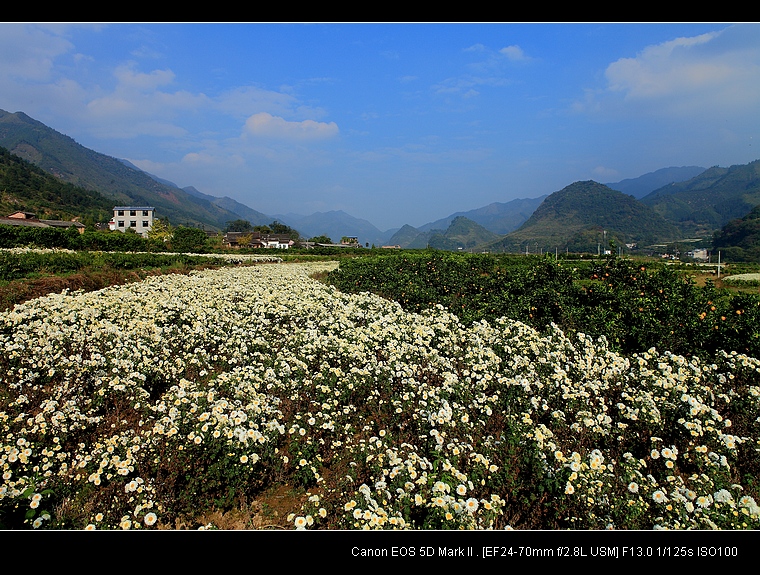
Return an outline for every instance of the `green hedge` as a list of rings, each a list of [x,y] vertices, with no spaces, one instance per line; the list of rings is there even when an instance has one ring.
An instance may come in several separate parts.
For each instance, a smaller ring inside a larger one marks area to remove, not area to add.
[[[89,269],[111,269],[126,270],[201,265],[211,263],[223,265],[225,261],[221,259],[181,254],[98,252],[83,251],[79,252],[24,252],[0,251],[0,281],[10,281],[40,275],[73,273]]]
[[[567,332],[580,332],[596,337],[604,335],[615,350],[627,353],[643,352],[651,347],[683,355],[710,355],[721,349],[760,357],[760,294],[736,293],[710,285],[699,287],[685,275],[662,264],[651,268],[633,261],[613,258],[599,262],[564,262],[539,257],[430,253],[422,253],[341,260],[340,269],[329,274],[327,281],[345,292],[368,291],[399,302],[407,311],[419,312],[438,303],[457,314],[464,323],[508,317],[544,331],[551,322]]]

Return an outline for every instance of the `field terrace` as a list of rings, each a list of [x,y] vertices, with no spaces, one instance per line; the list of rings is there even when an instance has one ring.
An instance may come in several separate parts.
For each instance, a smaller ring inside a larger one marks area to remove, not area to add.
[[[304,502],[288,516],[288,526],[297,529],[741,529],[760,528],[757,478],[760,474],[760,359],[724,352],[708,362],[653,350],[627,357],[610,351],[604,338],[568,337],[557,329],[545,336],[523,324],[506,319],[465,325],[440,305],[420,314],[405,313],[398,304],[369,294],[346,295],[311,278],[338,265],[326,263],[256,265],[154,277],[138,283],[87,293],[56,294],[30,301],[0,315],[0,468],[0,522],[4,528],[144,529],[173,527],[180,518],[190,524],[204,509],[234,509],[280,483],[297,487]]]

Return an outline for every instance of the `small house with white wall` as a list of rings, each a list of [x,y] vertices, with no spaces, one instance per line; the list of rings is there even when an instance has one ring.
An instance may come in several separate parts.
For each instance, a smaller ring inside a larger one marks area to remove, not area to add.
[[[132,229],[137,233],[145,237],[152,226],[154,220],[155,208],[146,206],[115,206],[113,218],[109,223],[109,229],[124,232],[128,229]]]

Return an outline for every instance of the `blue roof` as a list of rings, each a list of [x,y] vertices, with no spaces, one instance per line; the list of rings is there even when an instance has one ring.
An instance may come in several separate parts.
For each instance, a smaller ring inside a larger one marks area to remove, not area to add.
[[[112,209],[117,210],[155,210],[155,207],[143,206],[116,206]]]

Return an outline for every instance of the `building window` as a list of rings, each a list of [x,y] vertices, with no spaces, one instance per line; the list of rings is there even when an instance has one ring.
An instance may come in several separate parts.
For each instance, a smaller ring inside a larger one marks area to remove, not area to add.
[[[135,216],[136,214],[136,210],[130,210],[130,216]]]
[[[143,210],[142,216],[147,217],[149,214],[148,210]]]
[[[126,223],[122,220],[119,220],[118,223],[118,227],[122,227],[122,228],[124,227],[124,223]]]
[[[137,224],[135,220],[131,220],[133,221],[130,221],[130,227],[136,227],[136,223]]]
[[[145,227],[149,227],[149,221],[145,220],[144,220],[142,224],[144,228]]]
[[[124,216],[124,210],[118,210],[117,215],[120,216]]]

